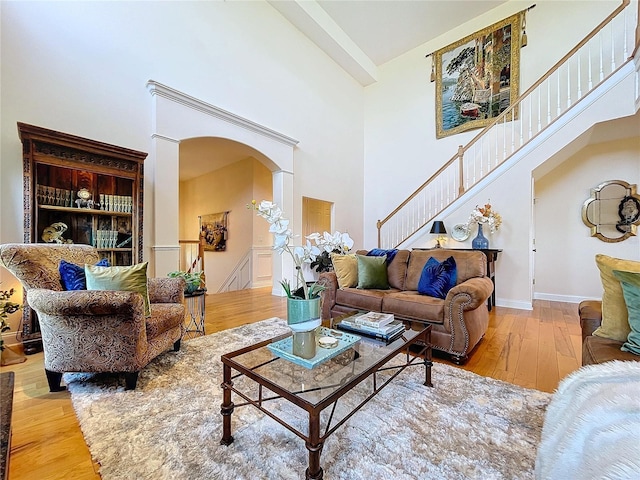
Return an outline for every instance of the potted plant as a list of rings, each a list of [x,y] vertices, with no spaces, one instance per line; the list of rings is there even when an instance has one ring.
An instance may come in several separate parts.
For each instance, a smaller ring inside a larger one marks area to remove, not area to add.
[[[287,323],[293,332],[293,342],[292,351],[294,355],[304,358],[313,358],[315,354],[315,340],[314,331],[321,323],[321,299],[320,294],[325,287],[315,282],[306,282],[302,269],[303,263],[313,264],[323,249],[328,253],[338,248],[342,251],[347,251],[353,244],[353,240],[346,234],[336,232],[332,235],[326,232],[322,235],[315,233],[307,236],[305,245],[293,247],[289,244],[294,236],[289,227],[289,220],[284,217],[282,211],[275,203],[264,200],[258,203],[254,200],[247,207],[253,209],[257,215],[267,220],[270,225],[269,231],[274,235],[274,250],[281,254],[286,253],[291,256],[295,266],[297,279],[297,285],[293,289],[288,279],[284,279],[280,282],[287,296]],[[313,239],[315,246],[311,243]]]
[[[182,278],[186,281],[185,293],[191,294],[199,289],[204,288],[204,280],[202,276],[202,272],[193,272],[193,273],[182,271],[169,272],[168,277],[173,278]]]
[[[0,365],[7,365],[24,362],[27,358],[13,351],[9,347],[5,347],[1,334],[10,329],[10,327],[7,321],[8,316],[20,310],[22,306],[9,300],[14,292],[14,288],[7,291],[4,290],[0,291]]]

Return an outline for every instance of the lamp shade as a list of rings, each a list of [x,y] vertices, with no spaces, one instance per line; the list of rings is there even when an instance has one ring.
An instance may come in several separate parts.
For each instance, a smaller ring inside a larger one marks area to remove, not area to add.
[[[430,233],[433,234],[446,234],[447,232],[445,228],[444,223],[443,221],[434,221],[431,228]]]

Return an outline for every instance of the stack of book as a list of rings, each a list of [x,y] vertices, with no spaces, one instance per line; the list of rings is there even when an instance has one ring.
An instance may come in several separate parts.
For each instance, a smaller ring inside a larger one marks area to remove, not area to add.
[[[389,314],[374,312],[369,312],[362,314],[353,316],[343,319],[334,326],[338,329],[355,333],[362,335],[379,339],[387,342],[397,339],[405,330],[405,326],[401,321],[395,320],[393,314]]]

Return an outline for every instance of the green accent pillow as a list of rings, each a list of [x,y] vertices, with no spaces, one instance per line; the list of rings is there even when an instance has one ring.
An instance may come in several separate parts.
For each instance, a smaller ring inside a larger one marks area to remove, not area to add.
[[[358,273],[358,281],[357,288],[362,289],[389,289],[388,277],[387,272],[386,255],[380,256],[371,256],[357,255]]]
[[[147,318],[151,315],[147,283],[147,270],[148,262],[129,266],[120,266],[104,267],[85,264],[85,271],[87,290],[129,291],[141,293],[144,301],[145,315]]]
[[[614,270],[613,275],[620,280],[625,301],[628,311],[628,319],[631,330],[626,341],[620,349],[640,356],[640,273],[637,273]]]

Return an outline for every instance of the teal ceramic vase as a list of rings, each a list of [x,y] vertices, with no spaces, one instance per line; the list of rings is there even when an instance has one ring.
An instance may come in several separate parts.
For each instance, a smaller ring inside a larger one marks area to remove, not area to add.
[[[321,297],[309,299],[287,298],[287,322],[289,326],[298,327],[294,329],[304,329],[306,323],[314,324],[318,324],[314,326],[310,326],[309,330],[315,329],[319,324],[321,313]]]
[[[313,358],[316,354],[316,341],[315,330],[321,323],[321,297],[310,299],[287,298],[287,322],[293,333],[293,338],[292,353],[302,358],[309,359]]]

